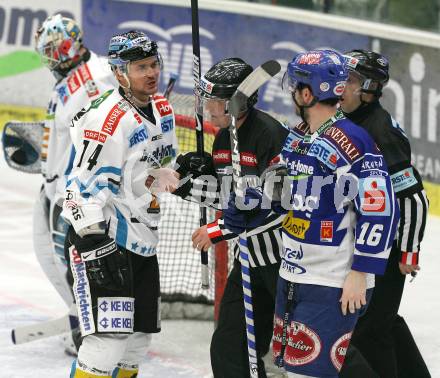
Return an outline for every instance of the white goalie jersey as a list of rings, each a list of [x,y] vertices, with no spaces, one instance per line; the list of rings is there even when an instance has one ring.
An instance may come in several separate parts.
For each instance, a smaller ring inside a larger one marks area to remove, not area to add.
[[[62,198],[65,186],[64,175],[68,173],[72,150],[72,145],[69,133],[69,128],[71,120],[79,110],[108,90],[118,85],[105,58],[99,57],[91,51],[90,57],[87,61],[80,64],[69,72],[68,76],[57,82],[54,87],[47,110],[47,115],[44,124],[44,129],[41,153],[42,172],[45,179],[45,194],[51,200]]]
[[[66,193],[63,209],[63,215],[73,226],[77,233],[84,228],[103,221],[107,224],[109,236],[115,239],[118,245],[140,255],[151,256],[155,254],[158,241],[158,225],[160,217],[160,199],[153,195],[148,188],[157,168],[165,168],[172,164],[177,152],[177,141],[174,128],[174,113],[167,100],[161,96],[153,96],[152,103],[154,122],[150,120],[140,111],[135,108],[115,90],[110,90],[96,100],[87,108],[82,109],[74,118],[72,122],[71,134],[76,152],[71,173],[67,178]]]

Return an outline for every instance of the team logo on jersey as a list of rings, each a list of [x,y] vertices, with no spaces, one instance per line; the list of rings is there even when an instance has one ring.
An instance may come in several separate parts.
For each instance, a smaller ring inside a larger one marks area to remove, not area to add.
[[[285,363],[292,366],[299,366],[308,364],[316,359],[320,355],[322,347],[321,341],[317,333],[303,323],[292,321],[287,328],[288,339],[283,358]],[[276,316],[275,321],[273,347],[274,357],[276,358],[280,356],[282,345],[283,326],[284,322],[282,318]]]
[[[147,140],[148,136],[146,129],[142,125],[134,130],[132,134],[129,137],[129,146],[130,148],[139,143],[143,141]]]
[[[362,214],[380,216],[386,216],[390,214],[390,200],[388,195],[386,186],[386,182],[384,178],[379,176],[377,177],[370,177],[360,180],[359,189],[359,194],[361,201],[361,210]]]
[[[70,95],[66,85],[63,85],[59,87],[58,86],[57,91],[58,95],[63,105],[66,104],[69,99]]]
[[[284,231],[298,239],[305,239],[306,232],[307,232],[310,226],[310,221],[303,219],[299,218],[295,218],[292,211],[290,211],[284,219],[282,225]]]
[[[174,128],[173,116],[168,116],[161,118],[161,128],[163,133],[166,133],[172,131]]]
[[[321,221],[320,228],[320,241],[323,242],[332,242],[333,240],[333,221]]]
[[[352,332],[345,334],[338,339],[333,345],[331,349],[330,356],[332,362],[335,368],[336,368],[339,372],[341,368],[345,359],[345,358],[350,341],[352,333]]]

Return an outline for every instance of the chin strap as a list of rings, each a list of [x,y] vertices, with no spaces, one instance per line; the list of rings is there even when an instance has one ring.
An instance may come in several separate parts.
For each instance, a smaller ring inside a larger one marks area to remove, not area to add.
[[[295,92],[291,92],[291,95],[293,100],[295,104],[300,110],[300,116],[304,123],[307,124],[308,124],[307,120],[305,118],[305,109],[313,107],[318,101],[318,98],[314,97],[310,104],[306,105],[301,105],[296,101],[295,96]]]

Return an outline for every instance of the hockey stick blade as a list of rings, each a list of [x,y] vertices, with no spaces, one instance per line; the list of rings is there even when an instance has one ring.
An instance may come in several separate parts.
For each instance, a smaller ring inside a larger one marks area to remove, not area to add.
[[[281,68],[280,64],[275,60],[270,60],[258,67],[241,83],[232,97],[229,104],[229,113],[233,116],[237,118],[247,101],[249,97],[268,81],[278,73],[280,72]]]
[[[69,313],[59,318],[50,320],[21,327],[18,327],[12,330],[11,334],[12,342],[17,345],[62,334],[71,331],[79,326],[77,317],[71,313]]]

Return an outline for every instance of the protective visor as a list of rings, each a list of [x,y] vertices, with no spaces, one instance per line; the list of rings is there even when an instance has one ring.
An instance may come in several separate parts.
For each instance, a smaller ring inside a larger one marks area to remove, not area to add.
[[[228,115],[229,99],[223,99],[207,95],[207,94],[199,89],[195,91],[196,110],[198,114],[203,114],[204,119],[211,122],[215,118],[224,116]]]

